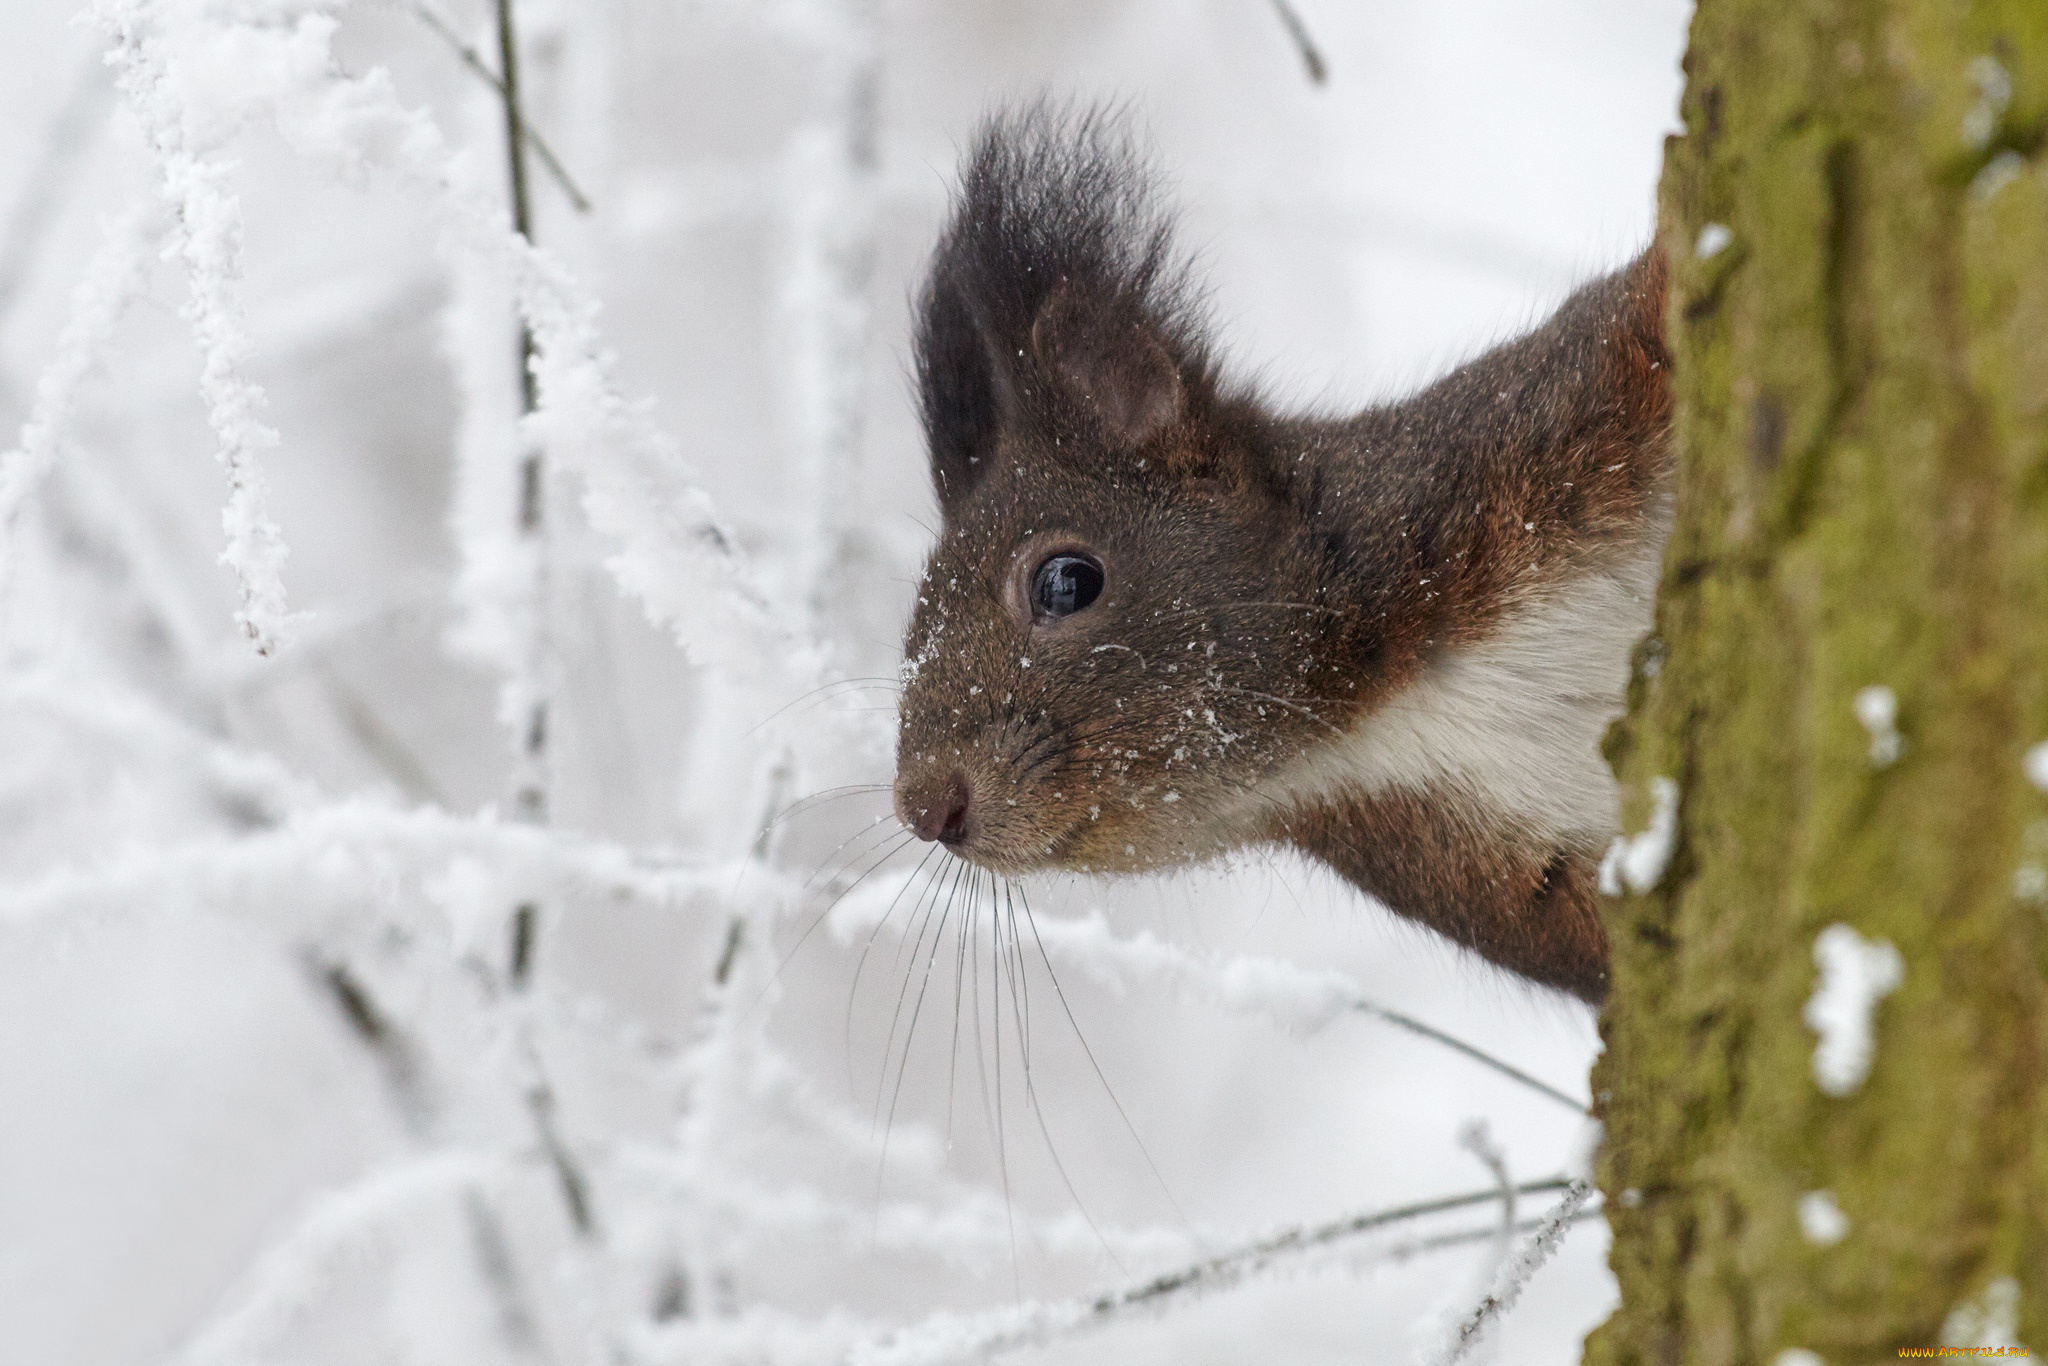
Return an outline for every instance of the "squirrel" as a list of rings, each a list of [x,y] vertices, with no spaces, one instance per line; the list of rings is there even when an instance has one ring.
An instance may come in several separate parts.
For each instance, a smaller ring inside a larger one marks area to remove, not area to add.
[[[1525,979],[1598,1004],[1608,985],[1608,948],[1596,905],[1599,865],[1618,828],[1618,792],[1599,743],[1622,708],[1633,646],[1648,632],[1670,510],[1671,374],[1663,337],[1666,264],[1656,248],[1573,294],[1547,321],[1406,398],[1347,416],[1289,415],[1221,372],[1203,300],[1148,161],[1119,114],[1039,105],[993,114],[980,127],[915,308],[914,373],[942,524],[906,632],[894,805],[909,831],[1001,876],[1051,869],[1126,874],[1201,862],[1252,846],[1292,846],[1403,916]]]

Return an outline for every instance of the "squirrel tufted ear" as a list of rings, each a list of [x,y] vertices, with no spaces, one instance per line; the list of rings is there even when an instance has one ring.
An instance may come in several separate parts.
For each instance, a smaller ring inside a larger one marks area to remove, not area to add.
[[[942,270],[927,285],[919,307],[916,360],[923,423],[926,430],[934,489],[942,509],[954,508],[982,478],[1001,418],[1005,392],[985,338],[959,286]]]
[[[1181,418],[1186,396],[1178,366],[1156,330],[1136,307],[1092,300],[1068,284],[1062,284],[1045,300],[1032,326],[1031,345],[1041,365],[1098,417],[1114,442],[1137,448]]]

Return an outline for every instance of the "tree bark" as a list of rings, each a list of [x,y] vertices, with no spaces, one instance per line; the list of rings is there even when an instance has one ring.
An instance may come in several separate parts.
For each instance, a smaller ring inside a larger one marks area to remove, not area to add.
[[[1629,715],[1609,739],[1632,831],[1648,825],[1654,778],[1677,782],[1676,842],[1654,888],[1605,902],[1615,966],[1595,1084],[1607,1130],[1600,1170],[1623,1304],[1587,1344],[1588,1363],[1774,1363],[1796,1347],[1830,1364],[1895,1359],[1900,1348],[2006,1340],[2048,1348],[2048,794],[2027,779],[2027,753],[2048,737],[2048,10],[2042,0],[1701,0],[1692,27],[1681,135],[1667,147],[1660,231],[1673,268],[1668,320],[1678,395],[1676,505],[1654,636],[1639,649]],[[1815,940],[1836,923],[1897,948],[1902,977],[1874,1006],[1868,1074],[1822,1088],[1807,1008],[1818,987]],[[1887,742],[1882,692],[1896,697],[1896,742]]]

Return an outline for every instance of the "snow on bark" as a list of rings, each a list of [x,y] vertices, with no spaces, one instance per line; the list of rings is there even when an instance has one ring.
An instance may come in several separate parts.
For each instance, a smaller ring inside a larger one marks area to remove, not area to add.
[[[1807,1026],[1820,1036],[1813,1053],[1813,1071],[1817,1086],[1829,1096],[1846,1096],[1859,1088],[1870,1070],[1874,1049],[1874,1020],[1877,1003],[1903,982],[1904,964],[1897,950],[1888,942],[1866,940],[1847,924],[1835,924],[1822,931],[1813,944],[1813,954],[1820,978],[1802,1014]]]
[[[1652,810],[1648,827],[1639,834],[1615,837],[1599,869],[1599,888],[1604,895],[1644,894],[1656,888],[1670,860],[1676,838],[1679,791],[1676,781],[1662,776],[1651,779]]]
[[[2038,790],[2048,794],[2048,741],[2032,746],[2027,752],[2024,759],[2024,771],[2030,783]]]
[[[1850,1230],[1849,1220],[1829,1190],[1810,1191],[1801,1196],[1795,1209],[1802,1233],[1808,1242],[1821,1247],[1830,1247],[1840,1243]]]
[[[1852,702],[1852,709],[1856,718],[1870,736],[1869,760],[1873,767],[1884,768],[1897,762],[1903,751],[1903,740],[1897,729],[1898,701],[1892,689],[1882,685],[1871,685],[1858,690]]]

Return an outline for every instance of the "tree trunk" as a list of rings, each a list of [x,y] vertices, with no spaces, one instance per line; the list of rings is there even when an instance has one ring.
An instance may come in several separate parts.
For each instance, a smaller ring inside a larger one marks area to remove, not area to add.
[[[1795,1363],[1894,1360],[1900,1348],[2017,1342],[2048,1350],[2048,747],[2048,672],[2048,4],[2041,0],[1701,0],[1692,30],[1682,136],[1670,142],[1662,191],[1662,236],[1673,266],[1668,318],[1678,392],[1676,505],[1655,636],[1639,650],[1630,713],[1609,741],[1633,831],[1650,826],[1656,789],[1678,796],[1669,860],[1651,837],[1619,861],[1635,892],[1606,902],[1615,966],[1596,1085],[1608,1133],[1601,1168],[1623,1305],[1588,1342],[1589,1363]],[[1821,993],[1817,957],[1862,967],[1868,990]],[[1869,1019],[1867,1071],[1856,1066],[1854,1024]]]

